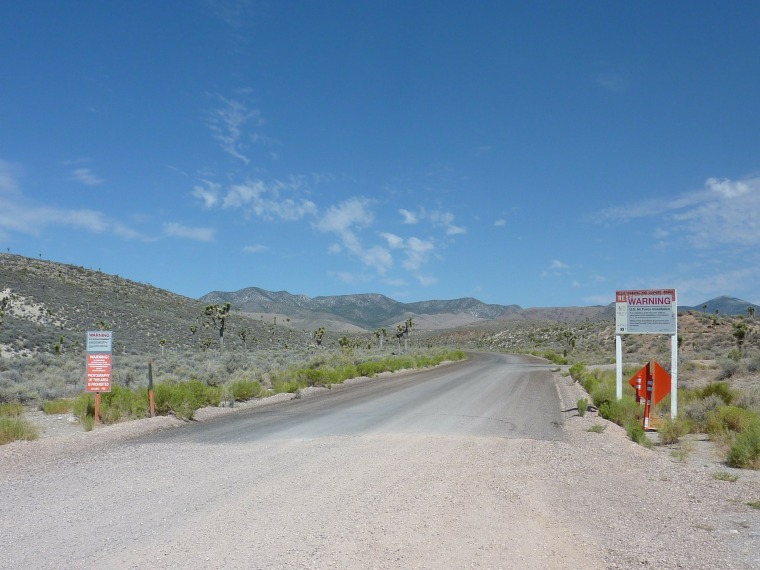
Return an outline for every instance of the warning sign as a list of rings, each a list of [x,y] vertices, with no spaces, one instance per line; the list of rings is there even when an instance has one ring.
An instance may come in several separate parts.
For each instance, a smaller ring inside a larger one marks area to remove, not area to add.
[[[616,334],[677,334],[677,305],[675,288],[660,290],[616,291]]]
[[[87,331],[86,377],[86,392],[94,392],[98,393],[111,391],[112,350],[112,343],[113,335],[112,331]]]
[[[105,353],[92,353],[87,355],[86,388],[86,392],[111,392],[111,361],[112,355]]]

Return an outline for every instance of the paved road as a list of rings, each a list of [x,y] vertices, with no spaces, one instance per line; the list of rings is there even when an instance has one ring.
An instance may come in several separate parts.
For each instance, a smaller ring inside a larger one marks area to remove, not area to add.
[[[1,568],[107,567],[112,568],[323,568],[602,567],[593,551],[563,523],[540,512],[521,496],[520,465],[533,460],[532,444],[561,440],[559,400],[548,367],[533,358],[477,353],[468,361],[430,370],[381,379],[240,414],[111,445],[26,469],[16,466],[0,475],[0,541],[3,545]]]
[[[306,398],[291,400],[271,408],[193,426],[186,430],[161,434],[147,441],[165,442],[188,441],[217,444],[234,442],[389,434],[418,434],[458,436],[513,437],[540,439],[555,439],[560,437],[560,414],[558,398],[549,368],[545,362],[532,357],[483,353],[476,353],[469,360],[437,368],[379,380]]]

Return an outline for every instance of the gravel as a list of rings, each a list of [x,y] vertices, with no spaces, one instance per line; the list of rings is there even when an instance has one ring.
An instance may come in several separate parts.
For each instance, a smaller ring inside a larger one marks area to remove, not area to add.
[[[636,568],[741,569],[760,568],[760,511],[746,504],[760,499],[760,485],[755,473],[742,473],[737,482],[717,481],[712,473],[727,469],[714,462],[699,464],[678,462],[662,450],[649,450],[628,440],[623,430],[589,412],[581,419],[573,408],[584,391],[565,377],[554,375],[563,411],[562,438],[553,440],[437,436],[399,433],[240,443],[210,447],[184,440],[171,445],[133,439],[153,431],[173,429],[185,423],[172,417],[153,418],[0,447],[0,544],[5,545],[0,568],[106,567],[211,568]],[[234,410],[202,411],[200,419]],[[587,431],[596,423],[605,427],[601,434]],[[300,394],[305,398],[319,397],[320,390]]]

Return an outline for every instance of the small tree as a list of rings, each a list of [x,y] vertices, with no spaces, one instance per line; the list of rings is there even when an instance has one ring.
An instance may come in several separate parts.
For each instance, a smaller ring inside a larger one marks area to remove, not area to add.
[[[161,338],[163,339],[160,339],[159,344],[161,348],[161,353],[163,357],[165,353],[165,348],[166,342],[167,342],[165,338]]]
[[[379,328],[374,333],[379,342],[380,349],[384,348],[383,347],[384,340],[387,336],[387,330],[384,328]]]
[[[750,319],[754,318],[755,310],[754,306],[748,306],[746,310]]]
[[[314,331],[313,336],[313,338],[317,346],[321,346],[322,344],[322,340],[324,336],[325,332],[325,328],[323,327],[319,327],[318,329]]]
[[[241,327],[237,332],[237,333],[244,345],[244,349],[248,350],[247,349],[247,338],[251,331],[250,329],[246,327]]]
[[[223,350],[224,346],[224,333],[226,325],[226,320],[229,314],[231,307],[231,303],[227,302],[220,306],[216,304],[207,306],[204,311],[204,315],[207,317],[209,325],[219,332],[219,337],[220,349]]]
[[[742,320],[733,323],[732,330],[732,334],[736,340],[738,350],[741,353],[742,348],[748,334],[749,330],[748,325]]]

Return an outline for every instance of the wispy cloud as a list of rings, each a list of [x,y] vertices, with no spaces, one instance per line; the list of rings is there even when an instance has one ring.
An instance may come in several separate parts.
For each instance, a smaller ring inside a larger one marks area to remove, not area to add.
[[[246,133],[246,129],[251,126],[256,127],[261,126],[264,122],[258,109],[250,109],[243,101],[217,96],[221,105],[210,113],[207,122],[214,139],[220,143],[222,149],[228,154],[246,164],[250,162],[249,157],[245,154],[248,142],[256,140],[258,136],[254,133]]]
[[[336,234],[340,240],[340,246],[359,259],[365,265],[372,268],[379,274],[383,274],[393,265],[393,259],[388,249],[380,246],[365,248],[358,234],[359,231],[368,227],[374,222],[374,216],[371,209],[374,201],[361,197],[355,197],[327,209],[314,226],[319,232]],[[337,251],[334,246],[331,251]]]
[[[77,181],[83,184],[91,186],[95,186],[103,183],[104,179],[101,178],[94,174],[92,170],[88,168],[77,168],[72,173],[72,178]]]
[[[436,210],[428,212],[422,208],[417,214],[403,208],[398,211],[403,215],[403,224],[416,224],[423,220],[427,221],[434,227],[443,228],[447,235],[465,234],[467,230],[463,227],[454,225],[454,216],[451,212]]]
[[[416,214],[405,209],[400,209],[399,212],[403,217],[403,224],[417,224],[419,220]]]
[[[588,217],[598,223],[623,222],[646,217],[661,222],[667,229],[668,236],[676,240],[680,235],[695,247],[706,248],[717,245],[726,245],[755,247],[760,246],[760,177],[736,180],[709,178],[705,183],[705,189],[683,194],[669,200],[649,201],[609,208]],[[660,232],[659,239],[666,237]]]
[[[289,221],[294,221],[302,219],[307,216],[313,216],[317,214],[318,208],[312,201],[297,196],[293,198],[282,196],[283,192],[290,192],[300,187],[301,180],[297,180],[288,182],[277,182],[268,184],[261,180],[251,180],[245,183],[233,185],[228,188],[222,202],[223,208],[244,208],[247,213],[255,215],[263,219],[272,220],[277,219]]]
[[[108,232],[131,239],[142,239],[141,234],[122,223],[109,219],[103,212],[87,209],[68,209],[51,206],[40,206],[27,199],[23,194],[19,186],[20,168],[0,159],[0,231],[13,231],[33,235],[40,235],[49,227],[61,226],[81,229],[100,234]]]
[[[627,77],[619,73],[602,73],[596,76],[595,81],[597,85],[606,90],[614,92],[620,92],[624,91],[628,88],[629,82]]]
[[[203,242],[210,242],[214,240],[215,234],[215,230],[211,228],[197,227],[191,227],[173,222],[168,222],[163,225],[165,235],[167,236],[183,238]]]
[[[412,237],[405,239],[394,234],[385,232],[380,234],[386,241],[389,248],[402,251],[405,256],[403,267],[413,272],[416,278],[420,279],[419,271],[422,266],[428,262],[435,249],[435,243],[431,240],[424,240],[416,237]]]
[[[557,277],[566,274],[568,269],[570,268],[569,265],[562,261],[557,259],[552,260],[547,269],[542,272],[542,277],[552,276]]]
[[[264,245],[259,244],[255,245],[249,245],[243,247],[243,252],[253,254],[268,251],[269,248]]]
[[[193,189],[192,195],[201,200],[206,208],[211,208],[217,205],[219,201],[219,195],[221,191],[221,184],[212,182],[207,180],[201,180],[202,185],[196,185]]]
[[[244,25],[253,14],[253,5],[251,0],[207,0],[208,5],[216,16],[227,25],[234,29],[238,29],[244,26]]]
[[[497,219],[494,223],[494,227],[502,227],[506,226],[506,220],[502,219]]]

